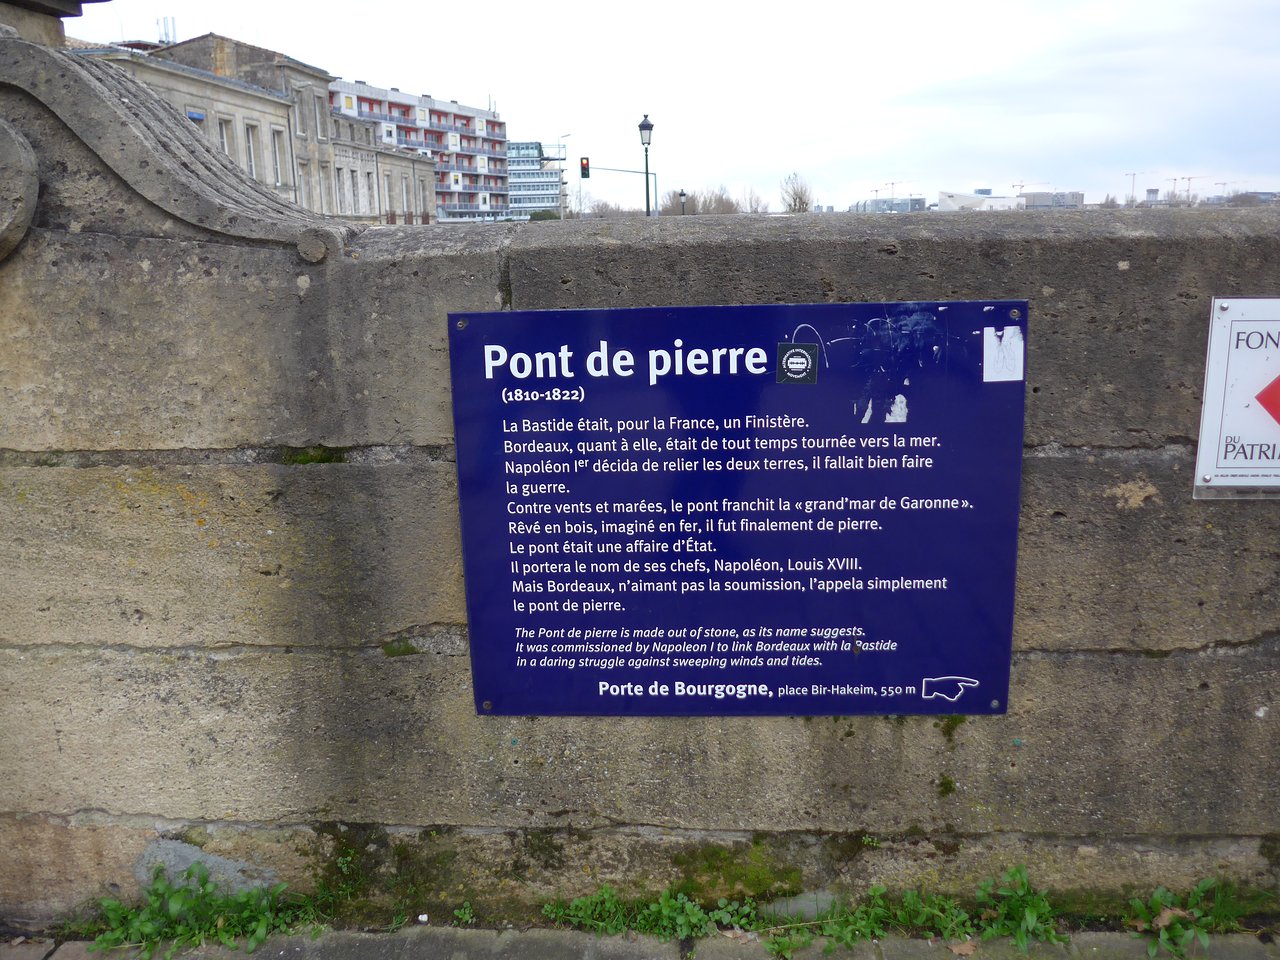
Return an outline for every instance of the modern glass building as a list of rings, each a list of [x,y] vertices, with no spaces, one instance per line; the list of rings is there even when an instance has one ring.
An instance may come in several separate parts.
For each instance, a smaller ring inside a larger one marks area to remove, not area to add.
[[[548,155],[541,142],[509,142],[507,152],[509,176],[510,213],[514,217],[524,218],[537,211],[551,211],[563,216],[563,189],[562,156]]]

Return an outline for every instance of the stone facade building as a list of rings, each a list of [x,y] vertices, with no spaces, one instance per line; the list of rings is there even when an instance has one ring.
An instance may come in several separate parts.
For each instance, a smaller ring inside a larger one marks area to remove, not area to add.
[[[277,92],[158,57],[143,51],[116,46],[100,47],[75,48],[78,54],[100,58],[124,69],[169,102],[252,178],[273,189],[284,199],[299,202],[293,138],[290,134],[292,100]]]

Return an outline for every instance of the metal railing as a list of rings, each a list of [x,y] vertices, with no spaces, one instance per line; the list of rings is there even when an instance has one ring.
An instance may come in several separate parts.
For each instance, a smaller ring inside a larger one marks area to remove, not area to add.
[[[508,211],[508,205],[504,204],[491,204],[486,207],[482,207],[479,203],[446,203],[438,206],[448,212],[478,212],[482,211],[488,213],[504,213]]]
[[[416,121],[409,117],[381,113],[364,109],[358,109],[358,115],[363,118],[371,118],[403,125],[412,126],[417,126]]]

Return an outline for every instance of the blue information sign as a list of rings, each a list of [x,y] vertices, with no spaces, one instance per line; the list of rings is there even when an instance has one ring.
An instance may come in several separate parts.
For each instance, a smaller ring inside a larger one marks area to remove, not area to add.
[[[1003,302],[784,305],[452,314],[450,342],[463,551],[475,700],[480,713],[590,715],[816,715],[1005,712],[1008,691],[1021,468],[1027,303]]]

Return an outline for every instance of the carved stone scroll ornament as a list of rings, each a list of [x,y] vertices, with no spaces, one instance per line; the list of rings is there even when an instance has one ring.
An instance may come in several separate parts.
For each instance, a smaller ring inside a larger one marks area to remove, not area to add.
[[[4,259],[14,250],[25,235],[35,213],[39,185],[36,156],[28,141],[7,121],[0,119],[0,260]]]
[[[309,212],[283,199],[244,174],[168,104],[128,73],[110,63],[28,43],[0,30],[0,85],[20,89],[52,111],[103,163],[121,177],[132,190],[177,219],[215,233],[238,238],[299,246],[299,254],[311,263],[342,250],[346,240],[357,231],[353,224]],[[6,200],[4,242],[11,244],[8,199],[13,189],[7,151],[2,173]],[[32,210],[26,210],[17,238],[30,222]],[[3,139],[27,142],[14,130]],[[16,176],[25,190],[27,183],[19,167]],[[13,248],[0,246],[4,254]]]

